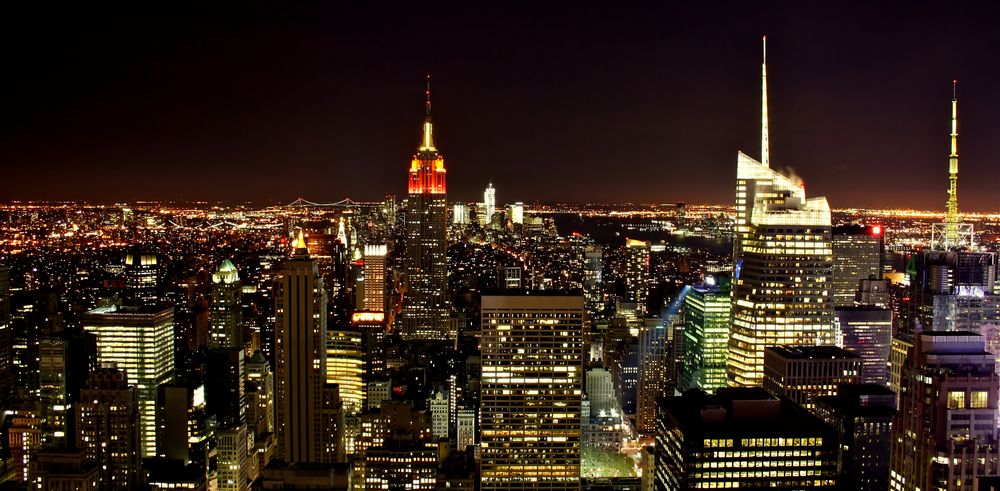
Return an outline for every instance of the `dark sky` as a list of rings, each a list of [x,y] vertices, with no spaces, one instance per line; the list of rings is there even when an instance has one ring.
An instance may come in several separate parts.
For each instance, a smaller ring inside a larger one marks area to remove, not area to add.
[[[0,12],[3,66],[0,141],[0,201],[19,199],[139,200],[150,199],[290,201],[300,195],[314,200],[371,199],[405,192],[406,168],[419,139],[424,73],[432,73],[437,144],[447,160],[450,197],[460,200],[480,199],[487,181],[495,182],[499,202],[732,202],[737,149],[759,157],[759,91],[760,35],[768,34],[772,163],[804,177],[809,195],[827,195],[832,206],[945,208],[951,79],[959,79],[961,176],[959,193],[962,210],[1000,210],[1000,49],[999,8],[989,3],[957,2],[772,2],[745,1],[583,5],[573,2],[508,3],[347,2],[231,3],[209,7],[165,2],[141,6],[76,6],[64,11],[47,2],[29,11]]]

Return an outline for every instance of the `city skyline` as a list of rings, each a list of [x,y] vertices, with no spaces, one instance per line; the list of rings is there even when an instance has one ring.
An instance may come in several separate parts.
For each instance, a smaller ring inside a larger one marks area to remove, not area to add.
[[[726,8],[727,15],[694,6],[609,12],[584,7],[568,13],[554,6],[472,13],[462,8],[380,11],[375,7],[301,7],[279,11],[203,12],[198,22],[186,19],[183,11],[124,10],[102,19],[97,11],[76,12],[96,21],[87,27],[70,25],[70,12],[49,15],[25,11],[23,30],[53,21],[38,32],[66,27],[62,41],[41,40],[12,55],[14,92],[2,142],[12,176],[0,190],[5,200],[69,200],[120,201],[154,199],[286,202],[300,196],[331,202],[346,196],[367,201],[404,193],[401,165],[416,143],[423,75],[434,74],[438,138],[448,151],[454,200],[475,201],[488,181],[496,185],[499,201],[730,203],[734,149],[757,156],[759,35],[772,37],[768,64],[772,167],[804,176],[811,195],[827,195],[833,207],[886,207],[945,209],[951,81],[959,79],[962,168],[959,202],[962,211],[995,210],[1000,204],[987,110],[998,102],[986,87],[997,69],[976,56],[1000,38],[989,30],[982,11],[968,7],[948,11],[933,5],[906,8],[889,31],[879,22],[895,11],[889,4],[833,12],[821,19],[810,18],[810,7],[781,8],[773,5]],[[379,43],[393,29],[396,37],[426,31],[426,43]],[[322,20],[350,14],[357,22],[334,29]],[[939,15],[947,13],[957,21],[938,28]],[[289,167],[278,179],[257,177]],[[172,35],[178,27],[188,34],[180,40]],[[852,30],[844,33],[839,26],[850,19]]]

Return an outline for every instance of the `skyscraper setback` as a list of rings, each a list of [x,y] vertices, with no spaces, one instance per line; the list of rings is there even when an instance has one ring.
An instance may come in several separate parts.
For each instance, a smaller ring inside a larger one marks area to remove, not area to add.
[[[432,132],[430,88],[430,78],[428,75],[422,141],[412,160],[409,170],[408,195],[406,221],[406,279],[407,291],[404,297],[402,316],[402,335],[408,339],[443,339],[447,337],[449,312],[447,293],[447,216],[446,171],[443,157],[435,147]]]
[[[727,373],[730,385],[743,386],[760,385],[763,377],[763,353],[766,346],[833,344],[835,339],[832,284],[831,210],[825,198],[806,198],[803,184],[768,167],[769,157],[766,112],[766,68],[762,68],[764,94],[763,99],[762,163],[740,152],[737,173],[732,322]]]

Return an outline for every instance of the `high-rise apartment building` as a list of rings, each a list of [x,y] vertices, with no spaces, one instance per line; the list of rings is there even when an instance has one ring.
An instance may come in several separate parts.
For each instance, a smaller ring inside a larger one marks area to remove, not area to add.
[[[817,489],[836,490],[838,437],[834,429],[796,405],[773,397],[760,388],[726,388],[717,389],[715,397],[698,390],[690,390],[682,396],[665,398],[659,408],[654,485],[655,491],[669,491],[703,489],[761,488],[789,490]]]
[[[342,408],[336,401],[339,397],[336,386],[329,385],[326,380],[327,316],[327,298],[316,260],[311,258],[303,234],[300,230],[290,259],[286,261],[275,283],[275,429],[277,444],[276,457],[291,463],[332,462],[337,460],[340,442],[336,438],[336,431],[343,431],[343,419]]]
[[[811,411],[815,409],[817,397],[836,395],[840,384],[862,382],[863,362],[862,357],[835,346],[776,346],[766,348],[764,358],[764,373],[763,388],[777,397],[783,397]]]
[[[426,113],[421,144],[411,161],[409,172],[406,224],[406,287],[401,318],[403,337],[409,339],[446,339],[448,334],[449,306],[447,291],[447,213],[446,172],[444,158],[435,147],[432,134],[429,76],[426,94]]]
[[[143,429],[140,423],[141,408],[138,389],[129,380],[125,373],[112,366],[104,366],[92,372],[80,394],[76,412],[77,424],[76,447],[85,451],[88,458],[98,463],[99,490],[126,491],[137,489],[142,482],[142,445]]]
[[[625,272],[626,302],[634,302],[637,306],[637,316],[643,316],[647,310],[650,273],[650,244],[646,241],[627,239],[625,247]]]
[[[833,274],[833,295],[835,307],[842,307],[853,306],[859,282],[864,279],[872,278],[881,279],[881,263],[883,230],[881,226],[871,226],[849,225],[832,228]]]
[[[113,363],[127,375],[129,383],[137,388],[140,419],[142,454],[145,458],[156,456],[156,425],[157,387],[170,382],[174,376],[174,308],[148,306],[99,307],[84,314],[81,319],[85,329],[95,334],[97,341],[98,361],[102,364]]]
[[[807,198],[803,184],[795,178],[783,175],[769,166],[766,101],[766,63],[762,67],[764,94],[762,104],[762,163],[738,152],[734,248],[733,301],[727,374],[731,386],[759,386],[763,378],[763,356],[765,347],[783,345],[832,345],[836,341],[833,313],[832,278],[833,258],[831,242],[831,210],[825,198]]]
[[[217,270],[212,276],[212,287],[211,292],[209,346],[216,348],[243,348],[242,303],[242,284],[237,270],[231,261],[227,259],[222,262]]]
[[[481,468],[481,490],[541,489],[554,490],[571,490],[580,488],[580,459],[584,301],[581,295],[530,293],[514,294],[487,294],[482,296]]]
[[[710,393],[728,384],[726,376],[729,336],[729,327],[731,307],[730,291],[731,287],[731,278],[707,276],[703,284],[693,286],[685,297],[684,318],[684,360],[683,379],[681,385],[683,389],[701,389]]]
[[[995,371],[996,357],[987,351],[984,338],[976,333],[959,331],[925,331],[914,336],[915,343],[902,369],[899,410],[893,422],[893,442],[890,461],[892,490],[917,490],[944,489],[960,491],[976,490],[978,477],[1000,475],[1000,448],[997,440],[998,390],[1000,379]]]

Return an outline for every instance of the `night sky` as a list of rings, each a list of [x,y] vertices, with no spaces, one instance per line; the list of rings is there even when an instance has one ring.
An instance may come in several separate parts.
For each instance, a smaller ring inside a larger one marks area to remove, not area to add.
[[[333,2],[207,6],[166,2],[143,6],[75,6],[63,11],[51,4],[0,14],[3,62],[0,143],[0,201],[33,199],[118,200],[167,199],[281,203],[301,196],[317,201],[372,200],[405,193],[406,169],[420,137],[424,73],[432,73],[436,143],[447,160],[450,199],[478,201],[488,180],[496,184],[498,202],[541,202],[732,203],[737,150],[759,157],[760,36],[767,33],[772,165],[789,168],[805,180],[809,196],[826,195],[834,208],[898,206],[945,209],[951,80],[959,79],[960,209],[1000,211],[1000,8],[987,3],[925,2],[782,3],[748,2],[583,6],[568,2],[517,3]]]

